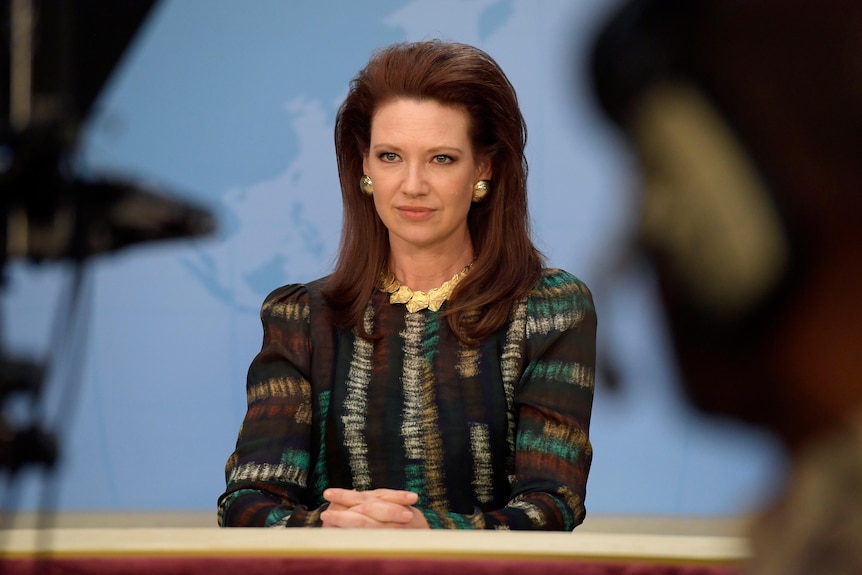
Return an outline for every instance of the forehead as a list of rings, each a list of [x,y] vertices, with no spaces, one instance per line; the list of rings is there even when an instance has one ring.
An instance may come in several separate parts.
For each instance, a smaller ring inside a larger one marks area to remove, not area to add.
[[[461,106],[445,104],[436,100],[396,99],[382,103],[375,111],[371,119],[371,133],[372,141],[385,137],[402,137],[425,139],[444,138],[448,139],[469,140],[470,117],[465,109]]]

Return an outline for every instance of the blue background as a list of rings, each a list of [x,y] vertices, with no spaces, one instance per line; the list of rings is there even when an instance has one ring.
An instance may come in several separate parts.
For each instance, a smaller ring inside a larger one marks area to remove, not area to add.
[[[617,266],[637,214],[637,180],[632,159],[595,111],[584,69],[587,48],[599,22],[617,2],[605,0],[378,0],[371,2],[292,0],[173,0],[160,3],[138,35],[91,116],[81,144],[81,165],[92,172],[116,173],[206,205],[219,217],[219,231],[214,238],[139,246],[92,260],[84,286],[89,296],[70,337],[59,337],[55,319],[67,306],[71,272],[64,264],[12,264],[2,301],[6,351],[52,361],[44,396],[47,421],[58,423],[62,458],[54,483],[44,483],[38,469],[0,479],[0,484],[25,510],[39,507],[44,486],[62,510],[212,510],[224,484],[223,470],[245,410],[244,375],[262,340],[257,308],[267,292],[283,283],[315,279],[329,271],[338,242],[341,212],[332,136],[334,115],[350,79],[376,48],[395,41],[440,38],[478,45],[497,59],[515,85],[529,129],[530,203],[537,243],[552,264],[578,275],[593,289],[599,316],[599,353],[620,375],[621,389],[614,393],[600,373],[591,428],[595,455],[587,496],[588,513],[719,515],[744,513],[761,498],[782,463],[771,440],[729,422],[704,419],[689,410],[677,390],[677,376],[649,271],[636,265]],[[82,388],[73,402],[62,393],[79,365]],[[16,417],[29,417],[22,399],[9,407]]]

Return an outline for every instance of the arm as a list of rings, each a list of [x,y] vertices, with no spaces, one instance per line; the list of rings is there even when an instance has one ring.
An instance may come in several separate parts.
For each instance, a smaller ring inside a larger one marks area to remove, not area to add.
[[[591,294],[584,284],[564,271],[545,277],[541,288],[528,298],[527,364],[515,391],[516,428],[515,466],[510,503],[503,509],[489,514],[485,522],[515,528],[572,530],[583,521],[587,478],[592,458],[589,430],[594,388],[596,317]]]
[[[308,509],[305,497],[312,451],[312,401],[309,375],[311,348],[309,333],[308,297],[303,286],[293,285],[279,289],[268,296],[260,310],[264,333],[262,347],[249,368],[247,383],[248,410],[239,432],[235,450],[228,460],[225,469],[227,488],[219,499],[219,524],[223,526],[292,526],[319,525],[320,509]]]

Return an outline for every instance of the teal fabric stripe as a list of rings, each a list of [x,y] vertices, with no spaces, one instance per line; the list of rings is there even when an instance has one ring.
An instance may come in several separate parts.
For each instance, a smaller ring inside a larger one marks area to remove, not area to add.
[[[429,525],[429,529],[440,529],[444,528],[443,522],[440,514],[431,510],[425,509],[420,508],[425,518]]]
[[[592,311],[593,306],[590,298],[584,296],[584,286],[578,282],[574,276],[561,270],[555,270],[553,274],[545,275],[534,291],[534,296],[540,293],[542,297],[528,297],[528,312],[531,317],[549,317],[554,315],[569,314],[575,310]]]
[[[451,528],[458,529],[477,529],[470,516],[454,513],[441,513],[426,509],[421,509],[431,529]]]
[[[439,328],[440,316],[439,312],[429,312],[426,317],[425,332],[424,355],[427,365],[431,365],[438,349],[439,337]]]
[[[313,489],[313,493],[322,494],[329,484],[329,480],[325,463],[326,461],[326,449],[324,441],[320,441],[320,445],[317,459],[313,475],[314,480]],[[326,421],[328,414],[330,403],[330,390],[325,390],[318,395],[319,409],[318,419],[319,423],[319,437],[324,439],[325,433]],[[322,496],[319,500],[319,504],[323,503]]]
[[[287,517],[292,513],[292,509],[286,509],[283,507],[279,506],[273,508],[267,516],[265,522],[265,527],[270,527],[278,523]]]
[[[307,473],[310,463],[310,457],[308,452],[299,450],[290,449],[282,453],[281,460],[282,464],[303,470]]]
[[[535,378],[540,378],[555,382],[571,383],[575,381],[575,364],[570,362],[552,361],[550,362],[538,362],[533,369],[531,376]]]
[[[554,297],[553,299],[549,298],[540,300],[535,298],[530,298],[528,302],[528,315],[532,317],[539,317],[548,318],[562,315],[571,314],[576,307],[571,297]]]
[[[405,478],[406,476],[405,490],[420,494],[416,506],[421,508],[425,502],[423,500],[423,495],[425,492],[425,485],[423,467],[422,463],[410,463],[405,466]]]
[[[567,461],[576,462],[580,454],[580,447],[548,437],[537,434],[530,430],[518,434],[517,443],[518,450],[546,453]]]
[[[454,513],[449,513],[449,519],[453,521],[455,529],[473,529],[474,527],[468,516],[463,515]]]
[[[564,497],[552,497],[551,499],[563,520],[563,525],[562,529],[566,531],[572,531],[576,526],[573,520],[571,509],[567,506]]]

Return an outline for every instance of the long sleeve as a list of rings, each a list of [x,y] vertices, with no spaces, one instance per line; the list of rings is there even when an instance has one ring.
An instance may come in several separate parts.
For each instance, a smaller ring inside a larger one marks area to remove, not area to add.
[[[548,278],[541,291],[528,302],[527,344],[529,361],[515,392],[515,405],[518,416],[516,438],[515,473],[512,484],[512,499],[503,512],[504,519],[509,519],[521,515],[537,528],[571,530],[583,521],[585,514],[584,502],[587,478],[592,458],[592,449],[589,439],[589,427],[594,390],[596,317],[591,295],[585,285],[570,276],[559,275]]]
[[[308,296],[303,286],[289,285],[275,291],[266,298],[260,311],[264,332],[262,347],[250,366],[246,385],[248,408],[237,441],[235,450],[228,460],[225,468],[227,487],[218,504],[219,524],[223,526],[294,526],[318,524],[322,502],[315,502],[315,508],[309,509],[306,504],[307,484],[312,458],[312,396],[309,378],[311,353]]]

